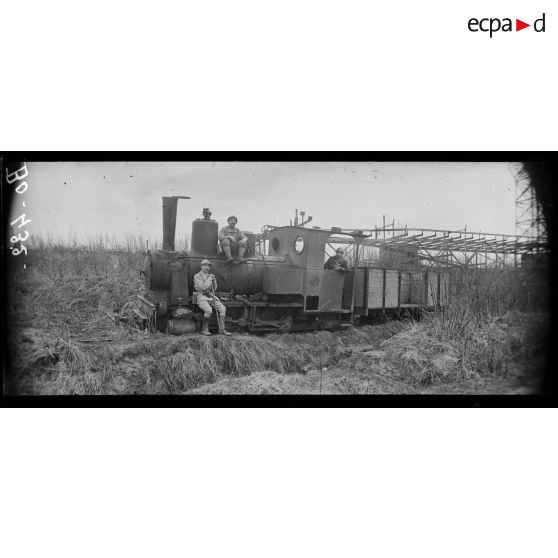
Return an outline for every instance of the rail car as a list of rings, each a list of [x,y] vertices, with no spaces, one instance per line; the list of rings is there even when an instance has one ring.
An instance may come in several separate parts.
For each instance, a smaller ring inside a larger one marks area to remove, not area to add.
[[[247,257],[240,263],[227,262],[224,253],[219,253],[218,224],[205,209],[204,218],[193,220],[189,252],[175,251],[176,214],[179,196],[163,197],[163,247],[155,252],[147,251],[143,273],[145,277],[145,293],[138,295],[136,314],[147,328],[175,334],[200,332],[203,314],[192,300],[194,275],[199,272],[202,259],[209,259],[218,285],[217,295],[226,307],[226,330],[256,333],[325,330],[337,330],[351,327],[357,321],[364,321],[373,316],[443,305],[448,297],[448,273],[436,271],[409,272],[393,269],[379,269],[367,264],[358,264],[352,271],[346,272],[324,269],[327,241],[340,232],[350,238],[355,247],[361,245],[366,237],[362,232],[337,229],[306,228],[299,226],[276,227],[266,231],[266,253],[259,253],[254,247],[261,245],[262,235],[248,233]],[[210,320],[210,329],[217,330],[217,318]]]

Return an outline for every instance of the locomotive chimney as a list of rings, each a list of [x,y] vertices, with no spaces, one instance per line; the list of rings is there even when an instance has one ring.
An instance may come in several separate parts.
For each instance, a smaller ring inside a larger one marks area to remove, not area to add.
[[[163,243],[162,250],[167,251],[175,251],[175,233],[176,225],[177,205],[178,199],[190,199],[190,197],[184,196],[162,197],[163,219]]]

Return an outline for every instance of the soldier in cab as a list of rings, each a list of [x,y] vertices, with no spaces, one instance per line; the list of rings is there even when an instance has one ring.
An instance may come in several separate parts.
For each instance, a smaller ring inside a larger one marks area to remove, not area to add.
[[[326,269],[344,272],[349,272],[350,270],[349,264],[344,255],[344,250],[340,247],[336,249],[336,254],[328,259],[324,265],[324,269]]]

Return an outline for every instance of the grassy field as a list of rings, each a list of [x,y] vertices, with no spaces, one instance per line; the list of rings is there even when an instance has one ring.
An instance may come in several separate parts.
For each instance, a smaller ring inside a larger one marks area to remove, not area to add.
[[[9,278],[8,333],[11,372],[5,386],[10,394],[406,394],[519,394],[536,392],[540,384],[547,349],[548,317],[544,312],[534,312],[521,295],[521,279],[516,272],[486,272],[480,275],[470,270],[455,276],[452,303],[445,312],[425,316],[420,322],[395,321],[373,326],[356,327],[348,331],[256,336],[237,334],[232,337],[189,335],[177,337],[150,333],[116,324],[111,316],[128,314],[137,293],[144,292],[140,271],[143,257],[136,249],[110,251],[94,245],[89,249],[67,246],[49,247],[45,244],[29,251],[25,270],[21,264]]]

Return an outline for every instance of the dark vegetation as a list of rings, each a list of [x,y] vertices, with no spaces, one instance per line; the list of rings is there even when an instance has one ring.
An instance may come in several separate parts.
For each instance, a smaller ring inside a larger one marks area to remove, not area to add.
[[[123,251],[43,246],[30,250],[25,270],[20,262],[10,276],[8,296],[9,353],[11,369],[6,386],[10,394],[159,394],[257,393],[285,394],[512,393],[534,393],[538,389],[546,361],[549,331],[544,276],[535,274],[541,281],[528,283],[524,270],[466,270],[454,271],[451,302],[445,311],[428,314],[420,322],[400,321],[354,328],[348,331],[256,336],[241,334],[231,338],[153,334],[113,322],[113,314],[130,315],[136,294],[142,291],[141,253],[132,249]]]

